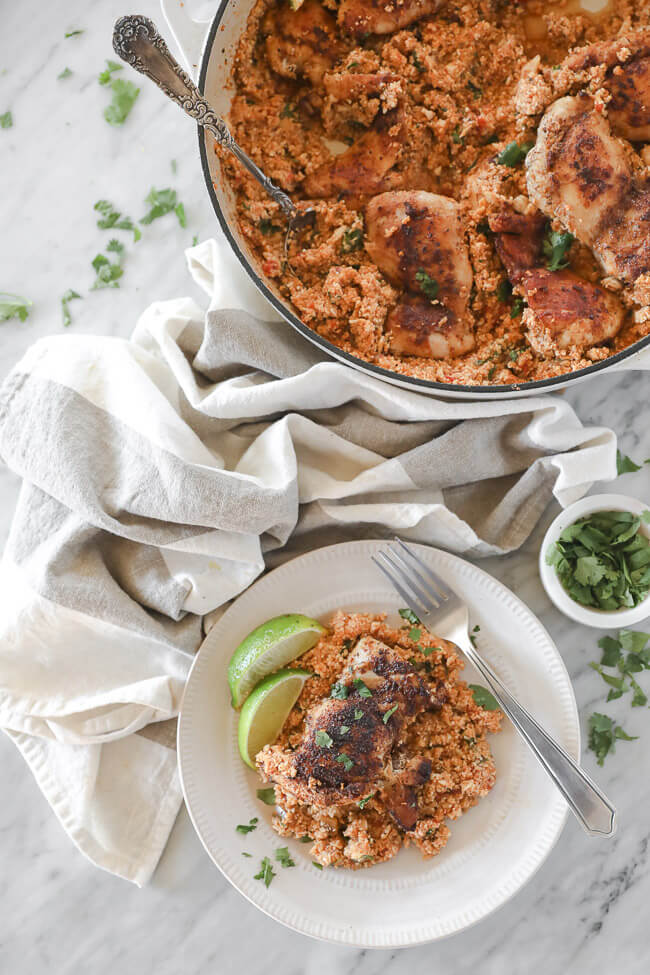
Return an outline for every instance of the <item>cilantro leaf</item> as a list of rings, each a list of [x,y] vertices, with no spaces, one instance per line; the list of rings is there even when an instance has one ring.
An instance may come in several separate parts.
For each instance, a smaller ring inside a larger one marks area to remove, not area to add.
[[[606,715],[596,712],[589,717],[589,728],[588,747],[595,753],[598,765],[603,766],[605,757],[614,750],[615,739],[630,741],[635,740],[635,736],[629,736],[621,726],[615,724],[614,720]]]
[[[431,277],[424,269],[420,269],[415,273],[415,278],[421,291],[424,295],[432,300],[437,297],[439,290],[439,285],[435,278]]]
[[[515,141],[511,141],[497,156],[495,161],[499,164],[513,168],[523,162],[534,143],[530,142],[525,142],[520,145]]]
[[[485,710],[490,711],[494,711],[499,709],[498,703],[494,697],[488,689],[480,685],[470,684],[469,687],[471,689],[474,700],[476,704]]]
[[[361,799],[357,804],[359,809],[364,809],[367,804],[373,797],[376,793],[372,793],[367,796]]]
[[[623,454],[620,450],[617,450],[617,473],[619,476],[627,473],[637,472],[641,469],[641,465],[639,465],[628,456]]]
[[[619,641],[609,636],[605,636],[598,641],[598,646],[604,651],[600,662],[601,666],[615,667],[621,658],[621,645]]]
[[[62,312],[63,326],[68,327],[71,323],[72,320],[68,305],[71,300],[80,299],[82,296],[72,289],[68,289],[61,298]]]
[[[187,221],[184,206],[182,202],[179,202],[174,209],[176,215],[180,225],[183,229],[187,227]]]
[[[75,29],[64,34],[64,38],[67,39],[76,36],[82,35],[85,31],[82,29]]]
[[[354,714],[354,720],[357,721],[362,719],[363,717],[364,712],[360,709],[355,709]]]
[[[283,868],[295,867],[295,863],[289,853],[288,847],[287,846],[276,849],[275,854],[275,859],[280,863]]]
[[[140,89],[130,81],[122,79],[115,79],[110,82],[110,86],[112,94],[112,100],[108,107],[104,110],[104,118],[110,124],[115,126],[123,124],[126,120],[131,111],[140,91]]]
[[[0,322],[8,320],[15,317],[21,321],[25,321],[29,313],[29,309],[32,305],[31,301],[15,294],[0,292]]]
[[[543,253],[548,258],[547,269],[551,271],[557,271],[567,267],[569,262],[566,255],[575,239],[573,235],[568,232],[560,233],[555,231],[549,230],[543,242]]]
[[[412,627],[408,635],[409,639],[416,642],[420,640],[421,636],[421,629],[417,627]]]
[[[398,708],[398,704],[395,704],[385,712],[382,719],[384,724],[387,724],[391,716],[396,712]]]
[[[321,729],[316,731],[315,736],[315,740],[316,744],[320,747],[324,747],[330,749],[333,744],[333,740],[327,732]]]
[[[12,112],[9,110],[0,115],[0,128],[5,129],[11,128],[13,125],[13,119]]]
[[[134,243],[139,241],[142,235],[140,230],[133,222],[130,218],[121,214],[109,200],[98,200],[94,206],[94,210],[101,214],[101,216],[97,223],[98,228],[103,229],[129,230],[133,232],[134,236]]]
[[[348,686],[340,682],[336,682],[331,688],[330,697],[343,700],[347,698],[349,693],[349,689]]]
[[[123,69],[119,63],[106,59],[106,68],[100,72],[98,79],[99,85],[106,85],[110,83],[112,74]]]
[[[259,872],[254,877],[254,878],[262,881],[268,889],[274,876],[276,875],[273,869],[271,861],[268,857],[264,857],[261,862]]]
[[[353,682],[355,687],[358,692],[360,697],[369,698],[373,695],[371,691],[363,681],[362,679],[356,678]]]
[[[272,787],[262,789],[258,789],[256,793],[258,799],[267,805],[274,806],[276,803],[275,789]]]
[[[69,67],[65,67],[57,76],[57,80],[64,80],[73,75],[73,73]]]
[[[404,619],[411,623],[415,625],[420,624],[421,622],[414,612],[410,609],[406,608],[403,608],[398,610],[399,615]]]
[[[255,830],[259,821],[258,817],[254,817],[250,819],[248,824],[238,824],[236,827],[236,831],[242,834],[247,834]]]
[[[341,242],[340,249],[342,253],[350,253],[361,248],[363,240],[363,231],[359,228],[347,228],[344,232]]]
[[[340,753],[335,760],[339,763],[343,765],[345,770],[348,771],[353,767],[354,763],[350,757],[344,753]]]
[[[119,261],[111,262],[104,254],[98,254],[91,263],[96,272],[96,279],[90,290],[97,290],[109,287],[115,288],[119,287],[119,279],[123,274],[123,269]],[[115,248],[110,245],[118,242],[110,241],[108,249],[115,251]]]
[[[181,217],[178,212],[177,207],[182,205],[178,203],[176,190],[169,188],[158,190],[153,186],[145,200],[151,209],[140,219],[140,223],[147,225],[170,212],[175,211],[182,226]],[[186,219],[182,210],[182,219]]]

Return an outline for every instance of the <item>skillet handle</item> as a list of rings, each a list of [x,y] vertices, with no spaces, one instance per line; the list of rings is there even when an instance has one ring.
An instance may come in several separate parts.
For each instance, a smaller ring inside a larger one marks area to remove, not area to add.
[[[297,215],[297,209],[288,196],[267,177],[237,143],[231,134],[224,120],[212,109],[187,72],[183,70],[170,52],[164,40],[151,20],[141,15],[128,15],[119,18],[115,23],[113,35],[113,48],[117,56],[154,82],[160,90],[201,126],[210,131],[220,146],[232,152],[280,207],[284,213],[292,219]]]

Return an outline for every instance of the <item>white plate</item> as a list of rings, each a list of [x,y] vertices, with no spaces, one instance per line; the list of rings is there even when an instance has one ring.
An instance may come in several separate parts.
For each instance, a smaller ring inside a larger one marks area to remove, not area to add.
[[[299,932],[336,943],[365,947],[399,947],[430,941],[455,933],[485,917],[519,890],[541,864],[559,836],[566,817],[566,805],[506,720],[491,744],[497,767],[497,782],[491,793],[450,827],[452,835],[442,854],[426,862],[414,848],[403,850],[389,862],[355,872],[333,869],[316,870],[308,855],[309,846],[279,837],[270,827],[272,810],[255,798],[260,778],[241,763],[236,746],[237,714],[230,708],[225,669],[233,649],[252,628],[271,616],[296,610],[326,622],[336,608],[368,612],[395,611],[403,605],[369,557],[383,546],[380,541],[359,541],[326,547],[290,561],[261,579],[238,599],[211,630],[197,656],[186,686],[179,723],[178,750],[183,787],[189,815],[207,852],[229,881],[263,912]],[[417,552],[463,596],[471,608],[472,625],[479,624],[478,646],[516,695],[575,758],[579,757],[579,721],[570,681],[557,649],[537,619],[508,589],[473,565],[447,553],[419,545]],[[296,868],[283,869],[275,862],[276,877],[268,889],[254,877],[262,858],[288,842]],[[234,827],[256,816],[260,818],[256,831],[242,837]]]

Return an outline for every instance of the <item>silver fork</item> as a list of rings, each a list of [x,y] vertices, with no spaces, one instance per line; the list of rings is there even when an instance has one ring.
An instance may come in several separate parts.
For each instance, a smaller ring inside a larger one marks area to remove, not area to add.
[[[396,539],[396,544],[372,559],[424,626],[432,632],[454,643],[482,676],[503,712],[508,716],[552,780],[587,833],[591,835],[613,835],[616,827],[616,810],[606,797],[578,765],[513,696],[473,645],[469,635],[469,609],[454,591],[402,540]]]

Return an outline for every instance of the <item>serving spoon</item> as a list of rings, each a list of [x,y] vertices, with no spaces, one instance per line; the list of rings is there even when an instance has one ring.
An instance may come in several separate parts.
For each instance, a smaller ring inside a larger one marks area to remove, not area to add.
[[[189,76],[172,56],[165,41],[152,21],[143,15],[127,15],[119,18],[114,25],[113,38],[113,48],[117,56],[139,72],[153,81],[167,97],[173,101],[201,126],[211,132],[219,145],[232,153],[252,175],[288,218],[288,226],[285,238],[285,257],[291,234],[313,227],[317,215],[313,207],[299,209],[286,193],[272,182],[236,142],[223,119],[215,112]]]

